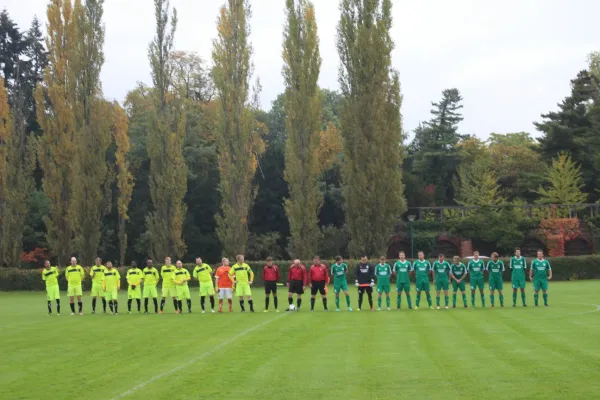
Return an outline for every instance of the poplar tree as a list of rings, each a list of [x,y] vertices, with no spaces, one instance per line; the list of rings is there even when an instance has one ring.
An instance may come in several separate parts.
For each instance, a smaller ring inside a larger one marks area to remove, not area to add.
[[[288,184],[290,197],[285,201],[285,209],[290,224],[291,248],[293,256],[308,259],[317,252],[320,236],[318,224],[318,216],[323,200],[318,184],[319,166],[318,152],[321,124],[321,108],[318,83],[321,61],[314,7],[311,2],[304,0],[286,0],[287,21],[284,31],[283,58],[284,62],[283,73],[285,84],[286,133],[285,166],[284,176]]]
[[[341,62],[339,79],[344,102],[341,120],[341,128],[344,141],[344,161],[342,172],[346,219],[350,234],[350,252],[352,256],[385,254],[387,243],[394,225],[406,207],[402,182],[402,133],[400,109],[402,100],[398,73],[391,66],[391,55],[394,45],[390,32],[392,25],[392,0],[340,0],[341,17],[338,28],[337,46]]]
[[[177,14],[176,9],[171,10],[169,0],[154,0],[156,24],[156,35],[149,47],[149,57],[154,88],[153,92],[155,112],[147,140],[147,150],[150,161],[149,185],[153,210],[146,218],[147,239],[150,255],[156,259],[174,254],[180,257],[184,255],[186,246],[182,236],[183,222],[187,213],[187,208],[183,201],[187,188],[187,171],[182,152],[182,147],[185,134],[185,116],[182,102],[175,98],[170,90],[171,86],[171,60],[175,33],[177,24]]]
[[[216,216],[218,235],[222,245],[222,253],[231,255],[245,251],[248,238],[248,213],[256,194],[252,182],[258,163],[257,155],[260,151],[262,142],[255,129],[257,125],[253,117],[249,102],[252,48],[248,40],[250,32],[249,20],[251,12],[248,0],[229,0],[221,8],[217,23],[218,36],[213,43],[213,78],[218,100],[218,121],[216,131],[216,138],[220,179],[219,187],[222,199],[220,215]]]

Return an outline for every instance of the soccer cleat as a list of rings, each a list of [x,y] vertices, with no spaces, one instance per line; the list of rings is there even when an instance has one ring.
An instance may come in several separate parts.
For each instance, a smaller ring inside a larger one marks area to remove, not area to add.
[[[415,306],[414,309],[417,310],[420,308],[417,306]]]
[[[180,311],[179,310],[175,310],[176,315],[177,314],[180,314]]]
[[[119,315],[118,311],[117,313],[116,311],[115,315]]]
[[[71,316],[74,316],[76,314],[73,312],[72,311]]]
[[[230,313],[233,312],[232,308],[229,308],[229,311]]]
[[[444,308],[448,310],[450,308],[448,306],[444,306],[446,307]]]
[[[440,306],[437,306],[437,310],[440,310]]]
[[[92,314],[96,314],[95,309],[93,312],[92,310]]]
[[[525,305],[524,303],[523,307],[527,307],[526,303]]]
[[[57,313],[57,316],[60,316],[60,313]]]
[[[211,313],[215,313],[215,310],[213,309],[211,309]]]
[[[268,313],[268,310],[265,309],[263,312],[264,313]]]
[[[464,305],[464,308],[468,308],[468,306],[466,305]]]
[[[377,311],[381,311],[381,308],[379,307],[378,306]]]
[[[192,313],[191,308],[189,311],[188,309],[188,313]]]
[[[414,308],[411,306],[407,307],[412,310]]]
[[[336,312],[340,312],[340,309],[338,308],[336,308]]]
[[[513,304],[513,308],[516,308],[516,304]]]
[[[503,304],[501,307],[502,308],[504,308]]]
[[[46,315],[51,316],[52,316],[52,313],[50,312]]]
[[[389,307],[387,307],[387,311],[390,311],[392,309]]]
[[[144,311],[144,315],[145,313],[147,316],[148,312],[149,311]]]
[[[360,312],[362,310],[359,308],[357,308],[357,312]]]
[[[128,314],[131,315],[131,311],[128,311]]]
[[[456,304],[455,306],[454,304],[452,308],[456,308]]]
[[[200,313],[205,314],[205,310],[201,310],[203,311]]]
[[[370,311],[373,312],[374,312],[374,308],[371,308]]]
[[[160,309],[159,314],[163,314],[163,311],[161,310]]]
[[[83,312],[79,312],[79,315],[82,316],[83,316]]]
[[[550,306],[548,304],[544,304],[545,308],[546,307]]]
[[[495,308],[494,304],[493,306],[492,304],[491,308]]]
[[[281,312],[277,309],[275,309],[275,312],[277,313]],[[326,309],[325,311],[327,311]]]
[[[350,312],[354,311],[352,309],[352,308],[349,307],[348,310]]]
[[[433,306],[429,306],[430,309],[434,309]]]

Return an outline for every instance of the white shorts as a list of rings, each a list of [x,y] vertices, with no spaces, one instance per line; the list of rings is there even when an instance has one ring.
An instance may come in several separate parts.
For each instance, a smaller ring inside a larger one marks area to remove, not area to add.
[[[218,298],[220,299],[224,299],[225,297],[228,299],[232,299],[232,296],[233,292],[232,288],[219,288],[218,293]]]

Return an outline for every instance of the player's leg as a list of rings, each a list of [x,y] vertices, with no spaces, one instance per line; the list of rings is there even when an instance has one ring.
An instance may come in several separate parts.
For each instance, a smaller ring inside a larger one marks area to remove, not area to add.
[[[229,312],[232,312],[232,303],[233,289],[229,288],[227,289],[225,289],[225,293],[228,303]]]
[[[390,305],[391,301],[390,296],[390,288],[389,284],[387,285],[386,285],[384,289],[386,296],[386,306],[387,310],[390,310]]]
[[[128,293],[127,307],[129,315],[131,312],[131,308],[132,300],[133,300],[131,296],[131,293]]]
[[[347,307],[348,311],[352,311],[350,300],[349,292],[348,289],[347,282],[343,282],[342,284],[342,288],[344,292],[346,300]]]
[[[209,299],[211,306],[211,313],[214,313],[215,311],[215,290],[213,285],[212,282],[208,285],[208,291]]]
[[[471,279],[471,284],[470,282],[471,288],[471,302],[473,309],[475,306],[475,297],[476,285],[476,281],[475,279]]]
[[[378,284],[377,291],[378,299],[377,297],[378,311],[382,310],[381,309],[382,299],[383,292],[383,288],[379,285]]]
[[[520,290],[521,292],[521,298],[523,307],[527,307],[526,302],[525,285],[524,279],[522,285],[522,286]]]
[[[430,282],[428,281],[426,282],[425,283],[425,289],[427,301],[430,308],[434,308],[432,306],[432,298],[430,292]]]
[[[517,299],[517,283],[513,278],[512,283],[512,284],[513,294],[512,292],[513,307],[516,307]]]
[[[270,300],[271,287],[270,282],[265,282],[265,288],[264,286],[265,294],[265,308],[264,312],[268,312],[268,311]]]
[[[437,309],[440,309],[440,300],[441,286],[441,282],[435,282],[436,292],[436,305]]]
[[[373,291],[372,287],[368,286],[370,287],[366,287],[366,291],[368,299],[370,310],[373,311]]]
[[[495,290],[495,284],[491,278],[489,283],[490,297],[490,304],[493,309],[495,306],[495,298],[494,294]]]
[[[218,290],[218,312],[221,313],[222,311],[223,302],[225,295],[224,289],[220,288]]]
[[[540,284],[539,280],[534,279],[533,283],[534,289],[534,306],[536,306],[537,308],[538,304],[539,296]]]
[[[272,292],[274,308],[278,313],[278,306],[277,287],[277,283],[273,283],[272,288]]]
[[[82,289],[80,285],[76,290],[76,295],[77,297],[79,314],[82,315],[83,315],[83,310],[82,293]]]
[[[318,291],[317,285],[313,282],[310,291],[311,292],[310,309],[311,311],[315,311],[314,310],[316,295]]]
[[[443,286],[444,295],[445,307],[447,309],[448,309],[449,303],[449,297],[448,293],[449,289],[449,282],[445,282]]]
[[[339,297],[341,288],[341,284],[339,282],[335,282],[334,280],[334,288],[335,300],[336,312],[339,312],[340,310],[340,302]]]
[[[246,284],[244,289],[247,296],[248,304],[249,304],[250,312],[255,312],[253,305],[253,300],[251,292],[251,289],[249,284]]]
[[[289,312],[290,307],[293,303],[293,297],[294,287],[295,285],[293,281],[290,281],[288,285],[289,285],[288,290],[288,310]]]
[[[409,310],[410,309],[412,309],[412,299],[410,293],[410,283],[406,283],[404,289],[407,300]]]
[[[421,282],[417,282],[416,285],[416,295],[415,308],[418,309],[420,305],[421,296],[421,292],[422,286],[423,286]]]
[[[243,294],[244,292],[242,286],[244,285],[240,284],[237,284],[236,287],[236,295],[239,299],[239,301],[241,312],[245,312],[245,308]]]
[[[485,307],[485,299],[484,288],[485,286],[483,277],[482,276],[479,280],[479,288],[482,305],[482,307]]]
[[[327,304],[327,297],[326,286],[326,282],[323,282],[320,286],[319,291],[321,295],[322,299],[323,306],[325,311],[328,311]]]
[[[543,296],[544,306],[548,307],[548,292],[547,294],[548,288],[548,284],[549,284],[548,280],[542,280],[541,283],[541,287],[543,294]]]
[[[117,293],[115,290],[112,296],[115,313],[115,315],[118,315],[118,298]]]
[[[164,287],[162,289],[160,307],[160,312],[162,315],[164,308],[164,307],[168,293],[168,289]]]
[[[363,299],[364,293],[364,287],[358,287],[358,310],[359,312],[362,308]]]
[[[396,291],[397,295],[396,302],[397,310],[400,310],[401,306],[401,298],[402,290],[400,284],[397,283],[396,286]]]
[[[297,311],[299,311],[302,303],[302,296],[304,292],[303,287],[299,283],[297,290],[297,300],[296,298]]]
[[[182,310],[179,306],[181,302],[178,295],[177,288],[171,288],[170,291],[173,302],[174,308],[175,308],[175,312],[178,313],[182,312]]]

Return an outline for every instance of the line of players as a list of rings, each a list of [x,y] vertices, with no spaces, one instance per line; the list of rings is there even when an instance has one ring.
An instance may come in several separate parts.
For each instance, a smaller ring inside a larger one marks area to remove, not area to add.
[[[410,291],[411,274],[415,276],[416,296],[415,309],[420,308],[421,292],[425,292],[429,308],[433,308],[430,292],[431,281],[435,284],[437,309],[440,309],[440,293],[444,291],[445,309],[449,308],[448,290],[451,282],[453,289],[453,308],[456,308],[457,292],[462,293],[463,307],[467,307],[465,279],[469,276],[471,289],[471,306],[475,308],[475,295],[478,288],[481,296],[481,305],[485,308],[484,283],[484,272],[489,273],[490,304],[495,307],[495,291],[499,296],[500,307],[504,307],[503,284],[502,274],[506,268],[495,252],[487,266],[476,251],[466,267],[457,256],[453,257],[453,264],[449,264],[441,253],[433,264],[424,258],[424,253],[419,250],[417,259],[412,263],[406,259],[404,252],[399,252],[399,259],[391,268],[383,255],[377,265],[371,265],[365,255],[356,269],[355,284],[358,289],[358,310],[362,309],[363,297],[366,292],[371,311],[373,307],[372,291],[375,285],[378,293],[378,311],[382,305],[382,295],[386,294],[386,307],[390,310],[390,294],[391,278],[396,275],[397,309],[401,308],[402,292],[405,293],[409,309],[413,309]],[[237,263],[230,267],[228,259],[224,258],[221,266],[214,272],[214,285],[212,268],[198,257],[191,277],[180,260],[171,266],[171,259],[167,257],[160,273],[153,266],[152,260],[147,260],[147,266],[142,270],[133,265],[127,272],[126,277],[128,284],[128,311],[131,312],[132,301],[136,300],[138,312],[141,312],[141,298],[144,298],[144,312],[148,314],[148,300],[153,299],[155,313],[162,313],[167,298],[172,297],[175,313],[183,312],[183,299],[187,304],[187,310],[191,312],[192,303],[188,283],[193,277],[199,281],[199,290],[202,313],[205,313],[205,298],[210,297],[211,312],[215,312],[214,295],[218,291],[219,305],[218,311],[222,312],[224,298],[228,301],[229,311],[232,312],[232,296],[234,288],[239,299],[241,312],[245,311],[244,296],[248,301],[250,311],[255,312],[250,288],[255,276],[241,254],[236,257]],[[288,272],[288,310],[300,309],[306,285],[311,287],[311,311],[314,310],[316,295],[321,294],[324,308],[327,312],[327,286],[330,282],[329,269],[316,256],[309,271],[298,260],[294,260]],[[104,313],[108,302],[111,313],[118,314],[118,295],[121,279],[119,272],[109,261],[104,267],[98,257],[95,266],[91,268],[89,274],[92,280],[92,313],[96,312],[97,297],[102,299]],[[540,250],[530,266],[529,277],[534,286],[534,304],[538,307],[539,291],[543,292],[544,305],[548,306],[548,281],[552,279],[552,269]],[[68,287],[67,294],[70,300],[71,314],[75,314],[75,298],[77,298],[79,315],[83,315],[82,292],[82,282],[87,274],[73,257],[70,265],[65,271]],[[348,289],[348,267],[338,255],[330,270],[333,277],[336,311],[340,311],[340,293],[344,293],[348,311],[352,311]],[[526,308],[525,281],[526,260],[517,248],[510,261],[511,279],[513,290],[513,308],[517,302],[517,290],[521,291],[522,304]],[[278,313],[277,284],[280,279],[279,269],[269,257],[261,275],[265,285],[265,313],[269,310],[270,295],[273,295],[275,309]],[[57,312],[60,316],[60,295],[58,287],[59,270],[46,260],[41,278],[46,282],[48,312],[52,315],[52,300],[56,300]],[[159,312],[157,284],[162,278],[162,294]],[[297,295],[297,306],[293,305],[293,294]]]

